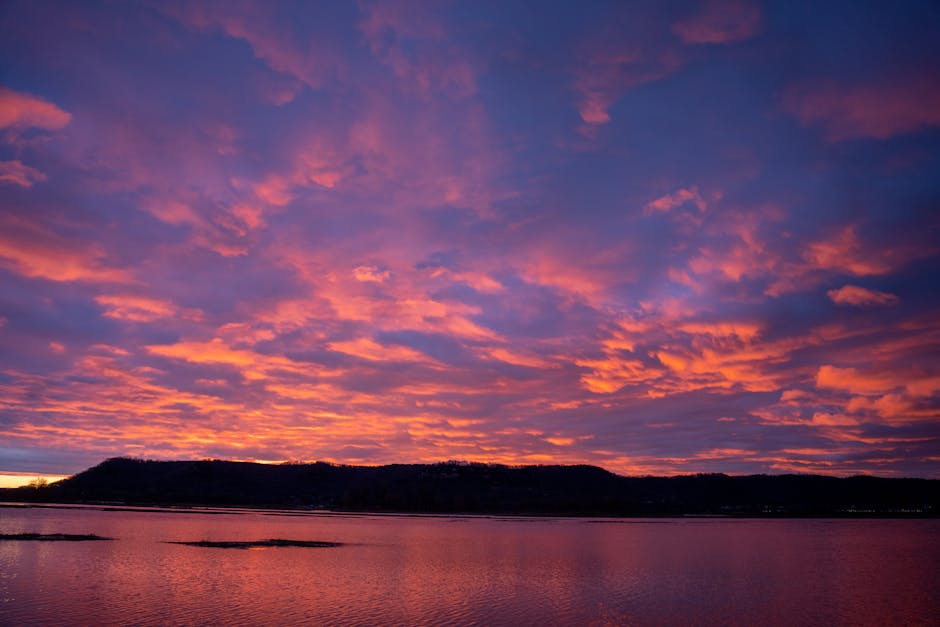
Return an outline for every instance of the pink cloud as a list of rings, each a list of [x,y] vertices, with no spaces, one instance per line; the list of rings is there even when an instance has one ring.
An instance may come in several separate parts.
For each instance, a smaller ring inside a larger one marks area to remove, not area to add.
[[[310,145],[303,146],[293,158],[294,162],[288,171],[271,173],[253,186],[253,192],[261,200],[276,207],[283,207],[288,205],[295,199],[297,190],[307,187],[316,186],[326,189],[332,190],[351,174],[351,168],[337,151],[321,139],[318,139]],[[341,143],[335,140],[335,144]]]
[[[803,245],[799,260],[779,260],[775,267],[775,278],[766,290],[766,295],[775,296],[814,288],[828,276],[849,274],[858,277],[887,275],[912,260],[933,254],[929,246],[908,243],[895,245],[874,245],[860,238],[856,227],[850,224],[832,231],[822,238]],[[842,299],[849,297],[851,290]]]
[[[658,80],[670,74],[678,68],[680,60],[669,54],[663,54],[657,57],[649,58],[629,49],[610,48],[593,51],[589,53],[583,66],[579,71],[575,86],[579,94],[578,111],[583,122],[589,125],[603,125],[611,120],[609,109],[631,88],[641,84]]]
[[[783,93],[782,108],[797,117],[805,125],[820,125],[829,141],[836,142],[856,138],[886,139],[894,136],[940,126],[940,84],[933,75],[913,75],[901,79],[848,85],[840,85],[830,81],[792,86]]]
[[[661,40],[650,40],[639,37],[631,37],[619,30],[611,27],[605,27],[591,36],[582,46],[576,59],[574,88],[578,95],[577,105],[579,116],[586,126],[581,129],[583,134],[592,135],[598,127],[611,121],[610,108],[631,89],[639,85],[659,80],[675,72],[681,65],[682,61],[675,51],[663,45]],[[639,24],[644,20],[636,16],[631,16],[631,21]]]
[[[673,32],[686,44],[727,44],[748,39],[755,36],[761,29],[761,8],[749,0],[706,0],[700,12],[686,19],[676,22],[672,26]]]
[[[586,93],[582,101],[579,106],[579,114],[585,123],[595,125],[606,124],[611,118],[607,110],[611,104],[611,98],[595,91]]]
[[[469,97],[476,93],[476,71],[472,63],[473,51],[461,48],[456,45],[444,25],[427,10],[429,6],[407,2],[387,1],[362,4],[363,15],[358,27],[366,38],[373,55],[382,63],[391,69],[397,78],[423,94],[428,94],[433,91],[442,91],[460,97]]]
[[[787,218],[787,213],[772,204],[747,210],[730,210],[703,212],[688,211],[678,217],[697,228],[688,231],[700,244],[688,252],[684,267],[671,267],[669,276],[674,283],[686,285],[700,292],[707,287],[707,280],[740,283],[749,280],[759,280],[763,285],[763,294],[775,298],[788,294],[816,289],[820,284],[835,277],[847,275],[858,277],[884,276],[913,261],[933,254],[933,249],[925,243],[917,242],[918,234],[902,242],[878,242],[870,237],[862,237],[856,224],[846,224],[824,230],[820,235],[801,241],[787,234],[782,239],[778,230]],[[656,211],[675,211],[675,207],[695,194],[681,191],[662,197],[647,205],[646,214]],[[837,296],[844,305],[855,290],[851,289]]]
[[[104,294],[95,297],[95,301],[104,308],[104,317],[135,322],[150,322],[171,317],[178,317],[193,320],[199,320],[203,316],[201,311],[181,308],[169,301],[144,295],[128,294],[123,293],[119,294]]]
[[[250,45],[255,56],[263,61],[272,69],[295,78],[310,87],[319,88],[342,71],[343,63],[335,46],[327,45],[328,33],[322,33],[318,36],[294,37],[290,34],[289,24],[278,24],[275,5],[220,2],[209,2],[201,4],[187,3],[176,5],[165,5],[160,8],[190,27],[198,29],[219,29],[232,38],[243,40]],[[295,90],[282,87],[262,93],[265,98],[279,104],[290,102],[297,95]]]
[[[697,186],[692,186],[688,188],[681,188],[671,194],[667,194],[646,204],[643,211],[648,215],[659,212],[667,212],[691,202],[700,212],[704,212],[708,207],[707,203],[702,197]]]
[[[102,283],[124,283],[133,280],[127,271],[110,266],[104,252],[96,245],[76,242],[44,227],[11,216],[0,222],[0,264],[24,276],[62,282],[83,281]]]
[[[68,125],[71,120],[71,114],[40,98],[29,94],[17,92],[5,87],[0,87],[0,129],[5,128],[23,129],[30,128],[38,128],[51,131],[61,129]]]
[[[358,281],[362,282],[383,283],[390,277],[390,272],[387,270],[383,270],[373,265],[360,265],[353,269],[353,277]]]
[[[783,221],[784,213],[775,206],[768,205],[751,209],[716,213],[705,225],[702,232],[706,237],[705,241],[688,261],[688,268],[694,275],[718,278],[725,281],[738,282],[745,278],[771,277],[781,272],[782,256],[770,243],[771,239],[768,235],[768,228]]]
[[[803,257],[813,268],[843,272],[859,276],[879,275],[888,272],[891,268],[891,262],[880,254],[873,255],[870,251],[866,251],[853,226],[846,226],[827,239],[818,240],[809,244],[804,250]]]
[[[416,350],[400,346],[389,346],[383,345],[369,338],[361,337],[354,340],[339,342],[333,342],[328,345],[329,349],[370,361],[381,362],[385,361],[418,362],[427,361],[428,357]]]
[[[870,306],[880,306],[896,304],[899,300],[896,295],[875,290],[872,290],[852,285],[846,285],[841,288],[830,290],[826,293],[834,303],[844,305],[850,305],[859,307]]]
[[[847,181],[863,176],[868,155],[792,161],[792,138],[761,109],[788,65],[748,83],[769,49],[681,45],[741,42],[762,29],[760,10],[745,2],[701,2],[680,21],[659,3],[625,3],[626,11],[593,12],[605,25],[586,25],[582,14],[534,41],[526,18],[469,20],[454,5],[363,1],[320,15],[315,4],[292,16],[286,3],[192,2],[175,12],[187,29],[141,5],[155,38],[120,28],[100,28],[100,38],[64,33],[56,49],[36,56],[35,75],[70,77],[65,68],[89,65],[88,80],[54,85],[76,119],[52,142],[46,133],[1,157],[0,176],[14,205],[0,216],[0,268],[14,283],[4,294],[16,314],[0,321],[10,357],[0,381],[11,443],[88,453],[274,459],[301,457],[377,463],[455,458],[511,462],[590,462],[627,472],[867,469],[862,454],[925,431],[891,432],[900,425],[936,419],[936,315],[928,295],[894,310],[862,312],[810,305],[823,284],[836,304],[862,306],[897,303],[895,295],[846,284],[876,276],[887,291],[898,291],[889,275],[904,263],[933,254],[923,220],[930,192],[904,177],[929,159],[929,145],[913,141],[925,160],[888,175],[873,196],[860,197]],[[46,101],[19,93],[30,102],[1,133],[61,129],[72,116]],[[565,114],[584,136],[616,129],[594,155],[559,128]],[[31,36],[37,51],[59,38],[40,27]],[[902,278],[907,286],[929,273],[929,264]],[[787,46],[788,31],[758,43]],[[677,72],[685,56],[695,59],[695,71]],[[828,117],[809,118],[806,124],[835,125]]]
[[[32,187],[35,183],[47,180],[46,175],[40,171],[24,164],[16,159],[12,161],[0,161],[0,184],[5,184],[14,185],[26,188]]]

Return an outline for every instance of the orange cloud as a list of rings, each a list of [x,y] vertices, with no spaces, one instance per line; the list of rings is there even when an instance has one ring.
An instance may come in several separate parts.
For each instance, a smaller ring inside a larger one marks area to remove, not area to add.
[[[837,427],[854,426],[859,424],[859,419],[846,414],[826,412],[815,412],[812,417],[811,422],[813,425],[829,427]]]
[[[819,429],[819,436],[832,441],[866,444],[889,444],[895,442],[929,440],[929,436],[890,434],[884,428],[899,429],[937,419],[936,393],[940,392],[940,378],[930,357],[936,349],[937,332],[911,325],[906,331],[893,327],[835,330],[820,329],[815,333],[826,358],[854,365],[823,364],[810,374],[804,366],[792,372],[802,379],[813,379],[816,388],[790,389],[784,390],[776,404],[751,411],[752,415],[769,424],[811,426]],[[871,430],[874,425],[880,429],[876,436]],[[848,347],[839,347],[843,340],[849,341]],[[788,378],[792,384],[797,380],[792,375]]]
[[[8,88],[0,87],[0,129],[5,128],[23,129],[32,128],[38,128],[46,130],[60,130],[69,124],[72,116],[55,105],[35,96],[14,91]]]
[[[897,296],[892,294],[875,290],[871,290],[857,286],[851,285],[846,285],[841,288],[830,290],[826,293],[834,303],[842,305],[850,305],[859,307],[870,306],[881,306],[898,304],[899,300]]]
[[[676,328],[688,334],[708,336],[716,338],[733,338],[747,342],[751,342],[757,339],[762,327],[757,322],[739,321],[718,321],[714,322],[691,322],[678,324]]]
[[[830,365],[824,365],[819,368],[816,379],[817,387],[829,388],[854,393],[877,393],[886,392],[897,387],[899,383],[892,374],[884,373],[878,374],[861,372],[855,368],[842,368]]]
[[[940,392],[940,376],[931,376],[927,375],[911,379],[905,383],[905,388],[911,395],[923,397],[930,397]]]
[[[673,32],[686,44],[727,44],[748,39],[754,36],[761,30],[761,8],[749,0],[707,0],[700,12],[686,19],[677,22],[672,25]]]
[[[641,361],[622,357],[618,355],[609,353],[606,359],[590,360],[577,360],[575,364],[589,371],[581,375],[580,380],[585,389],[597,394],[611,394],[631,384],[643,384],[659,378],[662,373],[662,369],[646,367]]]
[[[768,225],[781,222],[783,212],[773,205],[766,205],[743,211],[726,211],[715,215],[704,228],[707,234],[715,240],[706,242],[688,262],[688,269],[697,276],[710,275],[734,282],[740,282],[743,278],[764,277],[779,273],[783,261],[780,255],[768,243],[766,232]]]
[[[847,411],[857,414],[863,415],[867,412],[873,412],[887,421],[895,423],[921,419],[931,420],[936,418],[936,409],[928,406],[918,407],[917,399],[910,395],[902,393],[890,393],[879,397],[873,397],[859,396],[851,398],[846,405]]]
[[[40,171],[24,164],[17,160],[12,161],[0,161],[0,184],[8,184],[15,185],[26,188],[32,187],[33,184],[47,180],[46,175]]]
[[[342,342],[333,342],[328,344],[329,349],[371,361],[430,362],[428,357],[418,351],[402,346],[393,346],[383,345],[368,338],[357,338],[359,339]]]
[[[282,370],[290,372],[309,372],[301,365],[285,357],[265,355],[249,350],[233,348],[220,338],[214,338],[209,342],[184,341],[168,345],[150,345],[145,348],[151,354],[183,360],[193,363],[224,364],[237,368],[247,380],[267,379],[270,371]]]
[[[793,338],[767,342],[761,338],[761,325],[755,322],[733,320],[704,322],[682,320],[693,314],[680,308],[673,312],[657,311],[648,318],[638,320],[622,319],[601,344],[605,357],[601,359],[578,359],[576,364],[589,370],[580,376],[582,386],[594,393],[610,394],[631,385],[637,386],[634,395],[656,398],[700,390],[723,393],[729,390],[770,391],[778,389],[784,379],[776,369],[787,361],[794,350],[815,342],[813,338]]]
[[[486,357],[514,365],[530,368],[551,368],[555,366],[551,363],[535,355],[526,354],[522,352],[501,347],[484,348],[482,352]]]

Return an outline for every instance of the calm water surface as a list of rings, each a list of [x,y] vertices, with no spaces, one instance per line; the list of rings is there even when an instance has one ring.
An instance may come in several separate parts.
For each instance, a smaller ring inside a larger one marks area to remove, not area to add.
[[[92,509],[0,508],[0,533],[92,533],[115,538],[114,542],[40,542],[0,541],[0,625],[55,624],[478,624],[482,625],[625,624],[936,624],[940,613],[940,520],[555,519],[341,515],[244,512],[203,513],[104,511]],[[343,542],[335,548],[218,549],[166,544],[170,541],[265,539],[269,538]]]

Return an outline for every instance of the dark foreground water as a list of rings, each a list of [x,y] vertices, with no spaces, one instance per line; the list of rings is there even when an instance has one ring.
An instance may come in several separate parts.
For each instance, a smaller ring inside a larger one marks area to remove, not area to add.
[[[309,515],[249,512],[201,513],[102,511],[91,509],[0,509],[0,533],[91,533],[116,538],[110,542],[0,541],[0,625],[53,624],[384,624],[577,625],[600,624],[936,624],[940,614],[940,520],[900,520],[579,519]],[[333,548],[281,547],[226,549],[166,544],[170,541],[249,541],[269,538],[345,543]]]

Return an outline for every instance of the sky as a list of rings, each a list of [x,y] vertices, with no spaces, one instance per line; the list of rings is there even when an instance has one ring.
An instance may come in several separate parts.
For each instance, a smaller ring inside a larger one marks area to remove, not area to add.
[[[0,473],[25,477],[74,473],[116,455],[161,459],[319,460],[355,464],[462,460],[514,464],[591,463],[621,474],[808,473],[940,477],[940,14],[937,2],[691,0],[662,2],[236,2],[67,2],[6,0],[0,7]]]

